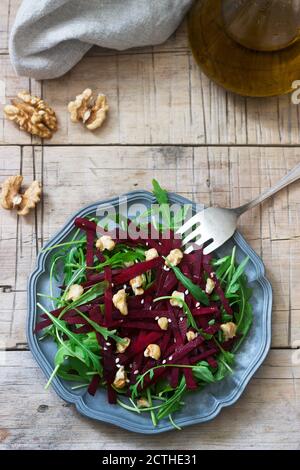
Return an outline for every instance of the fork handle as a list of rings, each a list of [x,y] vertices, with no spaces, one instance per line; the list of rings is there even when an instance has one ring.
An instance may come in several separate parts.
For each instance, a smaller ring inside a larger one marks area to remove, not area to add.
[[[260,195],[251,201],[239,207],[232,209],[239,216],[248,210],[256,206],[275,194],[290,184],[294,182],[300,178],[300,163],[291,170],[271,188],[265,191]]]

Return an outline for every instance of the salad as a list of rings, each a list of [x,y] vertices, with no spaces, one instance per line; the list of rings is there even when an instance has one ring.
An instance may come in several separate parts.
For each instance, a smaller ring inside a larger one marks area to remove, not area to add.
[[[51,337],[57,346],[53,371],[46,386],[50,385],[56,375],[72,384],[72,389],[87,388],[88,394],[95,395],[98,388],[106,389],[108,402],[135,413],[148,413],[155,427],[161,419],[168,418],[176,429],[176,412],[183,407],[186,394],[202,389],[207,385],[221,380],[233,371],[236,352],[250,329],[252,322],[251,294],[244,271],[249,258],[237,265],[235,246],[229,255],[222,258],[204,254],[199,247],[189,254],[182,253],[180,240],[175,235],[176,228],[183,224],[184,210],[172,216],[168,210],[168,193],[153,179],[153,192],[156,197],[159,217],[155,222],[151,208],[147,214],[152,223],[125,219],[119,214],[114,221],[118,227],[113,236],[106,225],[96,218],[76,218],[74,222],[76,230],[71,240],[45,249],[52,251],[49,295],[38,293],[40,317],[35,329],[40,340]],[[131,236],[129,230],[124,238],[124,226],[139,229],[140,236]],[[59,296],[54,295],[56,283],[61,283]],[[43,298],[52,303],[52,308],[46,308]],[[168,237],[164,236],[168,228]]]

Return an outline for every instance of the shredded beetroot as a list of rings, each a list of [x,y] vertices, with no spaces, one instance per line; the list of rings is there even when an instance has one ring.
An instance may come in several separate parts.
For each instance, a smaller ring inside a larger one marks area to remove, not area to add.
[[[138,276],[139,275],[143,274],[149,270],[153,269],[157,267],[158,267],[161,263],[162,265],[163,259],[159,257],[153,259],[149,261],[144,261],[127,268],[125,268],[118,274],[114,276],[113,277],[113,281],[115,284],[119,284],[124,283]]]
[[[204,264],[204,268],[206,272],[212,279],[215,283],[216,287],[215,288],[216,292],[219,296],[223,306],[226,312],[231,315],[233,314],[232,308],[230,306],[228,301],[225,296],[225,294],[222,288],[221,287],[220,283],[215,274],[211,265],[207,264]]]
[[[127,220],[128,231],[122,231],[119,227],[113,235],[116,244],[121,243],[137,249],[142,253],[142,249],[156,248],[159,256],[149,261],[140,261],[128,267],[114,269],[108,264],[100,273],[94,259],[106,264],[108,257],[95,247],[96,234],[111,234],[84,217],[77,217],[74,225],[84,231],[86,238],[86,280],[81,284],[86,293],[92,286],[104,281],[106,289],[103,295],[74,309],[68,304],[69,309],[61,318],[73,333],[80,334],[94,332],[100,348],[99,357],[103,367],[102,381],[98,373],[93,376],[88,389],[90,395],[95,395],[100,383],[105,383],[109,403],[117,403],[117,395],[113,384],[119,367],[123,367],[126,372],[124,392],[131,396],[129,385],[135,385],[141,375],[154,368],[153,372],[146,374],[138,388],[140,392],[162,379],[167,380],[174,389],[184,375],[187,390],[195,390],[198,386],[191,367],[205,359],[210,367],[217,370],[219,349],[214,337],[220,330],[223,309],[232,316],[232,310],[211,264],[211,255],[204,255],[202,249],[198,249],[190,254],[184,254],[179,266],[182,273],[196,285],[205,290],[207,275],[215,282],[215,291],[219,297],[215,302],[210,299],[209,306],[202,306],[177,278],[173,270],[165,265],[165,258],[173,249],[181,247],[181,242],[171,230],[168,238],[150,225],[142,233],[131,221]],[[184,308],[171,306],[170,299],[155,300],[159,297],[171,296],[174,290],[185,293],[184,299],[191,312],[195,323],[193,323]],[[120,289],[125,289],[128,314],[123,316],[113,303],[113,295]],[[142,274],[149,285],[141,295],[134,295],[129,281]],[[39,332],[53,323],[44,312],[35,328],[35,332]],[[151,344],[160,347],[160,357],[144,355],[146,348]],[[94,323],[111,331],[107,337],[97,328],[79,314],[78,310]],[[222,343],[224,350],[231,351],[237,337]],[[119,338],[129,338],[129,345],[120,353]],[[53,316],[60,317],[65,306],[51,311]],[[190,330],[198,333],[194,340],[188,341]],[[167,325],[163,325],[159,320],[162,316],[167,318]],[[155,367],[167,364],[175,367]],[[153,235],[148,237],[150,229]]]
[[[88,391],[90,395],[94,396],[96,392],[100,382],[100,377],[97,373],[97,375],[94,375],[90,384],[88,388]]]

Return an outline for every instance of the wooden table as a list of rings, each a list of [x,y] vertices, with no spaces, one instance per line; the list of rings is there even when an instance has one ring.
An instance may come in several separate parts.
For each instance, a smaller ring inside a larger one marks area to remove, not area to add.
[[[300,185],[296,184],[283,191],[274,199],[241,218],[240,230],[265,262],[274,291],[272,348],[266,361],[249,384],[241,399],[233,406],[226,409],[212,422],[156,437],[136,435],[109,425],[91,421],[79,415],[73,407],[59,399],[52,390],[44,391],[45,378],[28,350],[25,334],[26,310],[26,284],[38,250],[75,210],[90,202],[139,188],[149,189],[154,176],[168,189],[205,203],[233,206],[243,203],[269,186],[300,160],[299,106],[291,104],[290,96],[270,99],[248,99],[233,95],[218,87],[199,71],[188,47],[185,23],[165,44],[120,53],[93,48],[85,58],[63,78],[40,82],[15,76],[8,55],[8,37],[20,0],[1,0],[0,12],[0,182],[10,175],[22,173],[27,183],[37,177],[43,184],[43,200],[36,211],[26,218],[19,218],[13,213],[0,210],[0,347],[0,447],[8,449],[135,449],[300,448],[300,353],[295,350],[300,344]],[[60,124],[59,130],[51,141],[42,142],[25,134],[3,118],[2,107],[23,88],[48,100],[57,112]],[[87,86],[107,94],[110,106],[109,119],[100,131],[93,133],[71,123],[66,108],[67,103]]]

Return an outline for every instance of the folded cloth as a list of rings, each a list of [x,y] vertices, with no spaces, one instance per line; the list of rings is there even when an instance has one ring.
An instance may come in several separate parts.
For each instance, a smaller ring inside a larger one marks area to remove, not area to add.
[[[166,40],[176,28],[182,19],[193,0],[23,0],[15,20],[10,39],[10,55],[13,66],[19,75],[33,77],[37,79],[55,78],[62,75],[72,68],[93,45],[121,50],[133,47],[158,44]]]

